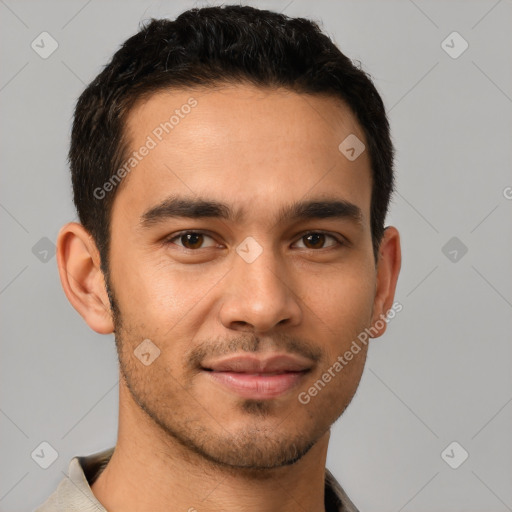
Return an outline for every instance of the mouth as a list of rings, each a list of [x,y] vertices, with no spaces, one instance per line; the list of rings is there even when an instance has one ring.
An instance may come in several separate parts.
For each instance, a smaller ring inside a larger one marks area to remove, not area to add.
[[[258,399],[271,399],[284,395],[297,387],[304,378],[311,370],[313,366],[310,360],[294,355],[282,354],[269,357],[257,357],[253,355],[236,355],[219,361],[205,362],[202,366],[205,375],[214,382],[229,391],[245,398]]]

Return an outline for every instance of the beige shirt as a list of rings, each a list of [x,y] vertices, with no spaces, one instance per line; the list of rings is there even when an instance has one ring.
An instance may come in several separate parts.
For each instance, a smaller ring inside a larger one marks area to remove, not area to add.
[[[77,456],[71,459],[68,470],[68,476],[62,479],[54,493],[38,508],[33,512],[108,512],[96,498],[90,487],[108,463],[115,447],[87,456]],[[326,468],[325,485],[325,512],[359,512],[330,472]]]

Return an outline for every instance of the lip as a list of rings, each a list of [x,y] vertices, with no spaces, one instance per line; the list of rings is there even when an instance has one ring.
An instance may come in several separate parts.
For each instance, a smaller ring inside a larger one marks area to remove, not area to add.
[[[311,369],[313,365],[310,360],[297,355],[287,354],[280,354],[268,356],[260,356],[244,354],[242,355],[235,355],[219,360],[210,362],[206,361],[202,364],[203,369],[219,372],[254,373],[259,373],[266,374],[271,373],[300,372]]]
[[[206,362],[202,365],[206,376],[226,389],[244,398],[261,399],[271,399],[285,394],[298,386],[303,378],[313,368],[310,360],[298,356],[286,354],[281,354],[268,357],[259,357],[252,355],[235,355],[218,361]]]

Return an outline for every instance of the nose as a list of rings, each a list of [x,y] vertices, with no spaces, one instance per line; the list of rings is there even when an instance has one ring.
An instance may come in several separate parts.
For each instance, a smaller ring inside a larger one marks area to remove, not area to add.
[[[301,322],[302,316],[301,300],[296,291],[289,272],[284,267],[284,263],[277,261],[276,257],[270,249],[265,249],[254,261],[249,262],[235,254],[232,271],[228,273],[223,301],[220,311],[220,320],[226,328],[234,330],[261,333],[267,332],[280,326],[296,326]]]

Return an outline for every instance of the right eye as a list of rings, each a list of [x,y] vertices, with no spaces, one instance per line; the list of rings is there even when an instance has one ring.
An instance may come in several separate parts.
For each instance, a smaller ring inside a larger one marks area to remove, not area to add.
[[[202,247],[202,246],[206,237],[212,240],[214,239],[205,233],[198,231],[185,231],[175,234],[170,238],[165,241],[165,244],[174,244],[189,250],[197,250],[206,247]],[[182,244],[175,243],[175,240],[179,240]],[[214,244],[209,246],[212,247],[216,245]]]

